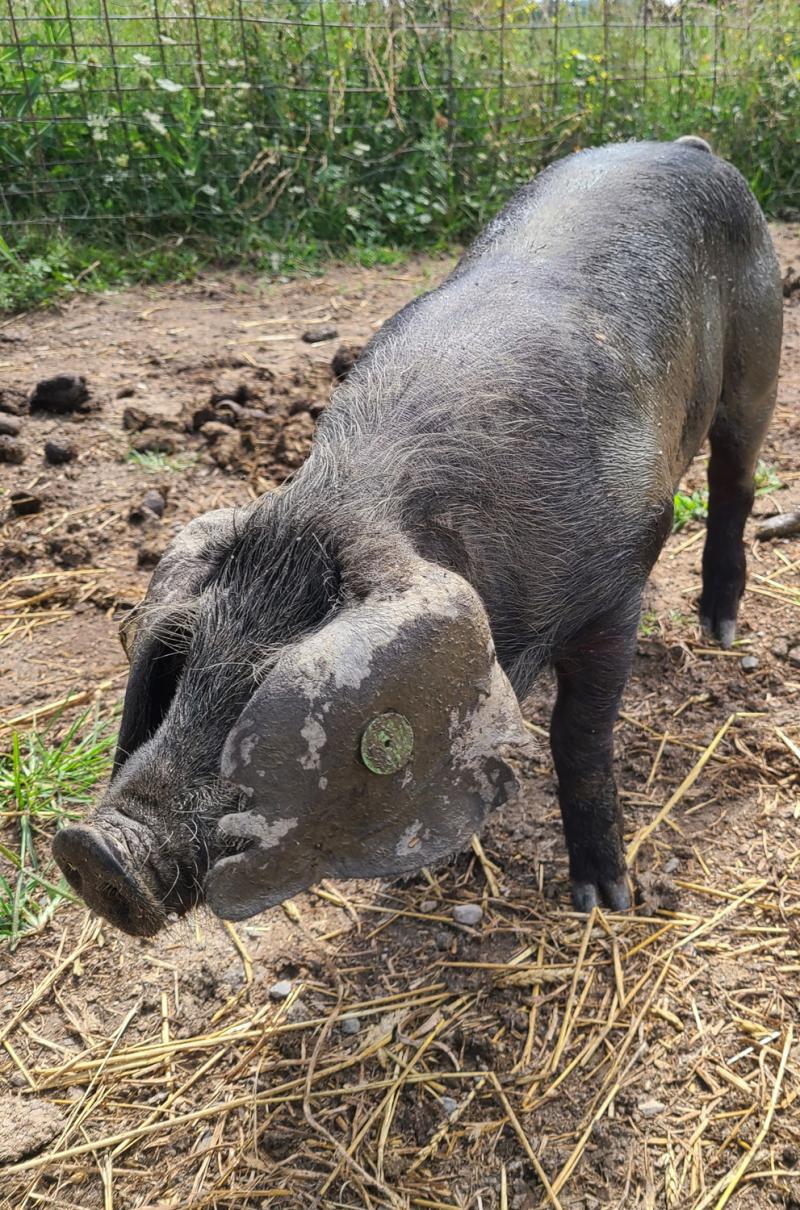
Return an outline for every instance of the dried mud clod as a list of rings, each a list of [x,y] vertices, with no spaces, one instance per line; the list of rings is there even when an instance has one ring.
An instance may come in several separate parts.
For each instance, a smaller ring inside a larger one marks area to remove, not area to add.
[[[153,570],[158,564],[163,554],[167,544],[165,540],[158,538],[144,541],[138,548],[136,562],[138,568],[146,570]]]
[[[180,449],[181,443],[176,434],[163,428],[146,428],[136,435],[131,443],[131,448],[135,451],[141,453],[159,453],[167,455],[173,455]]]
[[[789,299],[800,291],[800,270],[796,269],[793,265],[789,265],[783,275],[782,282],[783,294],[785,298]]]
[[[64,1125],[63,1116],[57,1107],[48,1101],[17,1096],[2,1096],[0,1100],[0,1164],[13,1163],[34,1155],[55,1138]]]
[[[363,346],[355,344],[341,344],[337,349],[331,361],[331,372],[336,383],[342,382],[352,370],[358,358],[363,350]]]
[[[338,329],[331,325],[320,325],[306,330],[302,335],[302,339],[305,343],[312,344],[316,344],[321,343],[335,339],[338,335]]]
[[[15,436],[5,435],[0,435],[0,463],[14,464],[17,465],[24,463],[26,456],[26,452],[25,448],[22,444]]]
[[[636,880],[636,901],[644,907],[652,915],[660,910],[675,911],[679,905],[679,890],[671,878],[665,873],[649,871],[641,871]]]
[[[30,411],[45,411],[58,414],[89,410],[87,406],[90,396],[85,376],[71,373],[63,373],[38,382],[30,397]]]
[[[24,490],[11,492],[10,499],[10,506],[12,514],[16,516],[24,516],[33,515],[39,513],[42,509],[44,501],[40,495]]]
[[[258,393],[246,382],[241,379],[228,376],[223,376],[215,382],[212,389],[209,402],[212,407],[223,401],[232,401],[241,406],[245,405],[259,397]]]
[[[78,538],[57,536],[48,540],[46,549],[52,560],[57,566],[67,569],[73,569],[91,564],[92,553],[86,542]]]
[[[0,414],[0,436],[18,437],[21,429],[21,422],[16,416],[10,415]]]
[[[0,413],[8,415],[23,415],[28,409],[28,402],[26,394],[22,391],[12,387],[0,387]]]
[[[74,443],[62,441],[48,440],[44,446],[44,455],[46,462],[52,465],[63,465],[74,461],[77,457],[78,452]]]
[[[306,412],[301,412],[290,419],[284,428],[279,438],[276,448],[276,458],[285,466],[292,470],[301,466],[307,456],[313,437],[315,426],[313,418]]]

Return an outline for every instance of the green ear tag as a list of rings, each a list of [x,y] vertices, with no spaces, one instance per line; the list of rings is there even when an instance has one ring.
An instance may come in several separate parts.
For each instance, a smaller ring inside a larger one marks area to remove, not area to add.
[[[371,772],[381,775],[393,774],[407,764],[413,752],[413,730],[408,720],[401,714],[392,712],[379,715],[368,724],[362,736],[360,750],[363,762]]]

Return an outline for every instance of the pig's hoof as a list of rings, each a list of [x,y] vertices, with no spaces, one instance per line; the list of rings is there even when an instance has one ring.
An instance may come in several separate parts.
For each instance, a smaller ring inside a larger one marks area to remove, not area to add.
[[[736,636],[736,620],[731,618],[716,620],[704,615],[701,619],[701,626],[703,634],[706,638],[713,639],[719,642],[720,646],[725,649],[731,648]]]
[[[579,912],[587,914],[595,907],[601,904],[613,911],[624,911],[629,909],[632,901],[627,877],[624,873],[620,878],[613,880],[600,880],[597,884],[587,881],[572,881],[572,900],[574,908]]]

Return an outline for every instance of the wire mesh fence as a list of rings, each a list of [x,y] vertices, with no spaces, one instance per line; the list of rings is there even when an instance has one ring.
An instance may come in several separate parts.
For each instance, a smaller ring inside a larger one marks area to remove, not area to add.
[[[465,235],[522,179],[560,153],[603,140],[702,133],[740,165],[769,209],[781,210],[799,191],[797,0],[529,0],[0,0],[0,186],[0,222],[9,245],[39,226],[105,234],[112,239],[129,232],[211,232],[220,240],[252,230],[325,239],[417,243]]]

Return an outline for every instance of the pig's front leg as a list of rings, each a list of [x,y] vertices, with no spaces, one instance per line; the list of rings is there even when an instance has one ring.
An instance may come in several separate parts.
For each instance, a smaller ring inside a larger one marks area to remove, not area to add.
[[[559,652],[555,662],[558,684],[557,699],[551,722],[551,744],[559,785],[559,796],[569,858],[574,908],[586,913],[599,902],[614,910],[624,910],[631,906],[623,846],[622,816],[613,771],[613,730],[635,648],[638,615],[638,600],[635,607],[591,625]]]

